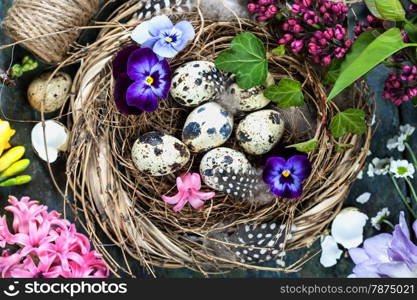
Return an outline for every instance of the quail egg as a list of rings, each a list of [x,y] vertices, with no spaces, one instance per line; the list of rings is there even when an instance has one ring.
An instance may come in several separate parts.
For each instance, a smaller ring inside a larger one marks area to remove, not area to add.
[[[214,189],[220,191],[224,188],[220,186],[219,179],[215,175],[216,171],[220,169],[227,170],[237,173],[241,173],[248,172],[252,168],[249,162],[243,153],[237,151],[229,148],[221,147],[212,150],[205,154],[201,161],[200,166],[200,173],[205,184]]]
[[[49,81],[49,79],[53,72],[48,72],[42,74],[37,78],[33,80],[29,86],[27,93],[28,99],[31,106],[38,111],[42,111],[42,109],[47,113],[56,111],[62,107],[65,103],[67,99],[72,83],[72,79],[70,75],[66,73],[62,72],[56,73]]]
[[[185,144],[190,148],[192,152],[203,152],[219,146],[225,143],[231,136],[233,128],[233,116],[217,103],[209,102],[194,109],[187,118],[183,129],[182,138]]]
[[[284,120],[279,112],[272,110],[261,110],[247,115],[239,124],[236,133],[236,137],[241,147],[249,154],[260,155],[267,153],[278,143],[282,136],[284,131]]]
[[[143,135],[136,141],[132,149],[132,159],[138,170],[148,175],[155,176],[162,176],[174,173],[186,165],[190,158],[190,154],[188,149],[181,141],[174,137],[161,132],[155,131],[154,132],[150,132]]]
[[[215,100],[222,91],[224,86],[224,81],[222,73],[217,69],[214,63],[207,61],[194,61],[183,64],[175,71],[173,75],[171,88],[170,92],[173,99],[181,105],[189,107],[195,107],[205,102]]]
[[[268,87],[276,83],[275,82],[273,76],[269,73],[266,81],[265,86],[259,86],[252,88],[248,90],[241,89],[236,83],[232,83],[229,88],[230,94],[235,97],[238,103],[238,110],[247,112],[249,111],[253,111],[264,108],[266,106],[272,101],[265,97],[263,93],[265,87]]]

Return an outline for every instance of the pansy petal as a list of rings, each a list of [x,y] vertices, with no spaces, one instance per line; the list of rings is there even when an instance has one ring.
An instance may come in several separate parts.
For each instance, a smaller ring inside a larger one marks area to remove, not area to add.
[[[380,278],[381,276],[378,272],[378,264],[369,264],[365,262],[357,265],[353,268],[353,271],[356,276],[356,277],[363,278]]]
[[[165,58],[172,58],[176,56],[177,52],[172,46],[171,44],[167,42],[163,39],[159,39],[155,44],[153,48],[153,51],[158,55]]]
[[[407,238],[410,238],[410,234],[407,222],[405,218],[405,215],[403,211],[400,212],[399,223],[397,226],[398,226],[402,229],[401,230]]]
[[[140,48],[136,45],[131,45],[124,48],[118,52],[113,60],[112,64],[112,68],[113,76],[117,80],[118,76],[122,74],[127,73],[127,65],[130,54]]]
[[[292,174],[296,176],[301,180],[305,179],[310,175],[312,167],[308,157],[307,157],[303,155],[294,155],[296,156],[292,156],[288,161],[287,160],[286,167],[291,170]]]
[[[180,21],[182,22],[178,22],[174,27],[176,30],[181,32],[181,39],[185,41],[189,41],[195,38],[195,32],[194,28],[190,22],[186,21]]]
[[[392,235],[387,233],[383,233],[372,237],[365,240],[364,243],[364,247],[363,247],[368,256],[381,262],[388,262],[389,260],[388,254],[387,250],[391,243],[392,239]]]
[[[417,236],[417,219],[413,224],[412,228],[413,228],[416,238]]]
[[[171,72],[169,64],[167,60],[163,59],[159,64],[155,65],[152,69],[152,75],[155,71],[159,76],[158,83],[158,85],[152,86],[154,94],[163,99],[167,99],[169,94],[169,91],[171,87]]]
[[[271,169],[275,170],[280,169],[284,169],[286,164],[286,160],[284,158],[280,157],[270,157],[269,159],[268,157],[265,167],[265,169]]]
[[[359,264],[365,262],[370,259],[366,252],[363,248],[350,248],[352,249],[348,249],[349,254],[351,258],[355,264]]]
[[[148,40],[154,37],[155,36],[152,36],[150,32],[151,22],[149,21],[145,21],[138,25],[132,32],[131,36],[132,40],[133,40],[139,44],[143,44],[144,43]]]
[[[173,28],[174,26],[173,24],[167,15],[159,15],[161,16],[156,16],[149,20],[149,25],[148,30],[150,34],[154,37],[158,36],[161,31],[164,30]]]
[[[131,79],[136,81],[139,80],[143,81],[149,75],[151,70],[153,66],[159,62],[158,58],[152,50],[148,48],[141,48],[131,53],[128,60],[127,73]]]
[[[382,274],[387,276],[391,278],[415,278],[417,274],[413,272],[409,269],[405,263],[399,262],[391,262],[389,263],[379,264],[378,267],[378,272]]]
[[[147,112],[151,112],[155,111],[158,107],[158,100],[156,96],[152,92],[151,88],[145,86],[144,82],[134,82],[128,89],[126,95],[127,103],[129,106],[133,106],[139,109]]]
[[[116,106],[121,113],[128,115],[139,115],[142,111],[134,107],[128,106],[127,103],[126,96],[127,90],[132,83],[133,83],[127,75],[128,74],[124,74],[122,75],[121,75],[116,79],[115,86],[114,98]]]

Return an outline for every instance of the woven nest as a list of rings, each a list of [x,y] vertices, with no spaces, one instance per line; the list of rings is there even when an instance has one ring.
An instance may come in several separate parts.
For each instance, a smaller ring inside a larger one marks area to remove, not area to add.
[[[160,130],[180,138],[185,119],[190,110],[179,106],[171,98],[162,103],[157,112],[128,117],[119,113],[113,101],[113,85],[111,63],[114,56],[121,48],[131,43],[130,33],[139,21],[133,18],[127,24],[119,25],[120,18],[130,16],[135,10],[126,5],[124,13],[119,13],[119,18],[105,26],[97,41],[84,50],[81,66],[74,80],[70,119],[72,130],[71,148],[67,166],[70,186],[73,190],[75,211],[79,214],[97,249],[103,253],[109,265],[115,273],[123,271],[131,274],[129,264],[123,265],[117,264],[97,235],[100,230],[123,251],[124,257],[133,257],[152,272],[154,266],[170,268],[186,267],[207,274],[238,267],[261,270],[284,271],[297,271],[302,260],[288,267],[272,268],[241,261],[234,256],[233,239],[227,239],[244,226],[275,222],[287,226],[280,226],[283,238],[280,243],[281,250],[289,251],[310,245],[317,239],[339,211],[352,183],[363,166],[370,145],[371,129],[363,136],[348,135],[337,142],[354,146],[346,152],[335,152],[336,141],[331,137],[327,128],[330,119],[339,109],[334,102],[326,103],[326,94],[316,73],[300,59],[288,56],[269,56],[270,71],[276,80],[289,77],[301,81],[307,104],[316,112],[313,130],[309,135],[320,140],[317,150],[309,154],[313,167],[312,174],[306,182],[303,198],[291,200],[277,198],[267,205],[260,205],[219,193],[199,211],[187,207],[179,213],[173,212],[172,208],[161,200],[161,195],[175,193],[175,177],[186,171],[197,172],[201,155],[193,155],[190,163],[179,173],[162,177],[149,177],[137,171],[131,158],[131,150],[134,142],[140,135],[153,130]],[[206,60],[213,61],[220,52],[230,47],[231,40],[240,32],[251,32],[264,41],[268,50],[276,48],[275,38],[268,29],[246,20],[227,22],[205,21],[199,13],[189,13],[181,16],[172,17],[190,20],[196,28],[197,35],[194,41],[171,62],[173,68],[191,60]],[[351,106],[364,109],[370,114],[368,89],[363,85],[357,85],[344,95],[354,100]],[[297,142],[291,133],[285,135],[283,143],[290,144]],[[263,248],[256,245],[240,245],[243,250],[250,247]],[[233,138],[228,143],[227,147],[235,147]]]

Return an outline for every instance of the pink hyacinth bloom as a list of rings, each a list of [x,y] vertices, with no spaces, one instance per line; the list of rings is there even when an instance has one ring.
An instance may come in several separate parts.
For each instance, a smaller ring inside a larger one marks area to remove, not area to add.
[[[169,204],[176,205],[173,209],[177,212],[182,210],[188,201],[194,209],[199,209],[204,205],[204,201],[212,198],[215,196],[215,192],[201,192],[201,178],[199,174],[195,173],[187,173],[177,178],[176,180],[178,192],[175,196],[171,197],[166,196],[162,196],[162,198],[165,202]]]

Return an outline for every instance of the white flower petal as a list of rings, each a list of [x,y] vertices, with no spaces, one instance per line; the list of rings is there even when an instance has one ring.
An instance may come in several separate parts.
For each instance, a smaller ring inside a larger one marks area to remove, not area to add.
[[[37,123],[32,130],[31,135],[32,146],[41,159],[47,161],[46,152],[48,152],[49,162],[53,163],[57,159],[59,151],[66,151],[69,136],[66,127],[62,124],[53,120],[46,120],[45,123],[45,128],[44,130],[42,122]],[[44,148],[46,143],[46,149]]]
[[[336,241],[344,247],[348,249],[352,248],[357,247],[363,242],[363,229],[369,217],[366,214],[362,213],[356,208],[345,208],[337,215],[332,224],[331,229],[332,235]]]
[[[322,250],[320,260],[320,262],[325,268],[333,266],[337,264],[337,260],[340,259],[341,256],[343,252],[344,251],[340,250],[335,240],[332,236],[329,235],[321,238],[321,246]]]
[[[356,199],[356,202],[363,204],[364,204],[369,201],[370,197],[371,197],[371,193],[367,192],[365,192]]]
[[[133,40],[139,44],[142,44],[152,38],[152,37],[149,32],[150,21],[145,21],[139,25],[132,31],[131,36],[132,40]]]

